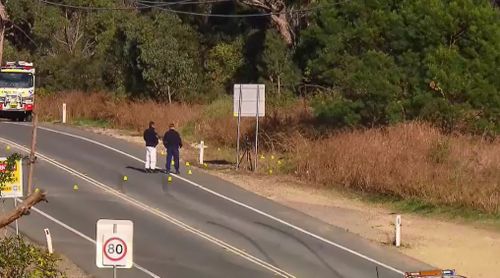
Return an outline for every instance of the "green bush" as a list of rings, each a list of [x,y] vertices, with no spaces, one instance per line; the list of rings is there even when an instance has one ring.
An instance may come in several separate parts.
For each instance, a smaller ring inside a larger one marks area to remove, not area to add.
[[[58,270],[57,264],[59,260],[57,256],[49,253],[27,242],[22,237],[14,236],[7,237],[0,241],[0,277],[33,278],[46,278],[65,277],[64,273]]]

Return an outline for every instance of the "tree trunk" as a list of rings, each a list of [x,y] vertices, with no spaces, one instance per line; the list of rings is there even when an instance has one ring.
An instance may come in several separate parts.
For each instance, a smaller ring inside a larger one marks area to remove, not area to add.
[[[278,15],[272,15],[271,18],[279,33],[288,46],[292,45],[294,41],[294,34],[286,15],[287,14],[280,14]]]
[[[277,93],[279,98],[281,98],[281,80],[280,75],[278,75],[277,80]]]
[[[171,86],[167,85],[167,91],[169,104],[170,104],[172,103],[172,99],[170,87]]]
[[[36,191],[30,195],[18,206],[0,218],[0,229],[8,225],[18,219],[24,215],[28,214],[30,208],[41,201],[46,201],[46,193],[42,191]]]
[[[8,21],[8,16],[5,8],[3,4],[0,1],[0,65],[2,64],[3,60],[4,39],[5,29],[6,24]]]
[[[286,4],[284,0],[237,0],[240,2],[248,6],[262,10],[267,13],[272,13],[271,20],[273,24],[283,39],[289,46],[293,44],[294,40],[294,34],[293,29],[288,19],[287,14],[287,8]]]

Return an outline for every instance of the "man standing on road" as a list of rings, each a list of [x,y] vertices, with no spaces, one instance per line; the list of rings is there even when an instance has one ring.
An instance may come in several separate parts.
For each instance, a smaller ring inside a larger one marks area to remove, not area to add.
[[[169,130],[165,134],[163,139],[163,143],[167,151],[166,173],[170,173],[172,157],[174,158],[174,163],[176,174],[179,174],[179,149],[182,148],[182,141],[179,133],[175,130],[175,126],[172,122],[169,126]]]
[[[151,173],[156,172],[156,160],[157,154],[156,147],[159,143],[158,136],[155,130],[155,124],[152,120],[149,124],[149,128],[145,130],[143,136],[146,146],[146,155],[145,170],[147,173]]]

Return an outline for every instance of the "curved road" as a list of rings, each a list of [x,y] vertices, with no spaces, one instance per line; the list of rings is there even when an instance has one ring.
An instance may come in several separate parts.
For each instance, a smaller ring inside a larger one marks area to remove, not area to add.
[[[86,132],[79,129],[55,125],[43,125],[38,132],[38,158],[34,182],[35,186],[47,190],[49,202],[37,205],[30,216],[24,217],[19,221],[21,232],[30,238],[43,244],[45,240],[43,228],[50,227],[56,252],[63,253],[84,270],[95,277],[111,277],[110,269],[98,269],[95,265],[95,244],[96,221],[101,218],[128,219],[134,221],[134,269],[117,271],[119,277],[304,277],[354,278],[375,277],[385,278],[402,277],[402,271],[411,271],[428,266],[404,256],[392,248],[378,246],[345,231],[251,193],[215,177],[193,170],[193,175],[175,176],[170,184],[164,174],[146,174],[142,172],[143,149],[139,146],[118,139]],[[11,145],[11,151],[26,152],[31,140],[31,126],[9,122],[0,122],[0,156],[7,155],[5,145]],[[128,177],[128,181],[123,181],[124,174]],[[159,156],[159,166],[164,163]],[[80,189],[73,190],[75,183]]]

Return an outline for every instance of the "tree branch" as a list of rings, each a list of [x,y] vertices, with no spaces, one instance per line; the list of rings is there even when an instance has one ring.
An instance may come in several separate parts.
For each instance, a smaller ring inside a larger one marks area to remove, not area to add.
[[[30,195],[18,206],[14,209],[9,212],[5,215],[1,216],[0,221],[0,229],[8,225],[23,216],[29,213],[30,208],[41,201],[46,201],[46,193],[43,191],[36,191]]]

